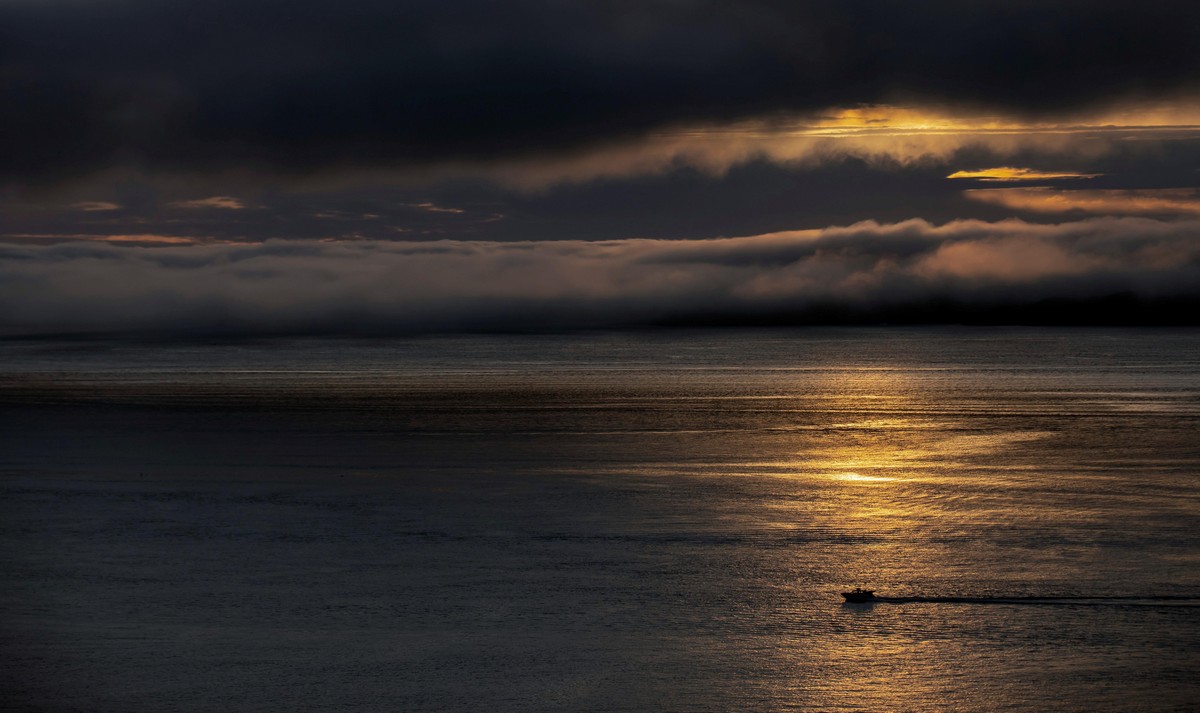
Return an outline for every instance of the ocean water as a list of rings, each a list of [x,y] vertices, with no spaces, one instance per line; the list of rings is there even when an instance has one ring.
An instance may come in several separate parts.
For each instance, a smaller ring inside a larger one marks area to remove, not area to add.
[[[1200,710],[1200,330],[943,329],[684,331],[167,344],[126,341],[5,341],[0,350],[0,710],[89,711],[932,711],[1157,711]],[[901,601],[844,605],[838,592],[865,585]]]

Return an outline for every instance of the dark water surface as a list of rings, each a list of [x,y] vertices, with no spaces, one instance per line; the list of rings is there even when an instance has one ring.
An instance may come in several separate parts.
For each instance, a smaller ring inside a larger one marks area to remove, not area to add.
[[[875,329],[618,333],[564,336],[458,336],[389,341],[323,340],[164,346],[130,342],[0,342],[0,709],[63,711],[341,711],[1200,710],[1200,526],[1200,331]],[[837,592],[857,583],[907,601],[844,606]]]

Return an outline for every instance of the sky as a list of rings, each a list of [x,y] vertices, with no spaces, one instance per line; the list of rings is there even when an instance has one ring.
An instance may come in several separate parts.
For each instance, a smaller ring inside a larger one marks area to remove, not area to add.
[[[1200,317],[1200,4],[1180,1],[1026,0],[925,1],[623,0],[0,0],[0,335],[107,333],[403,333],[452,330],[530,330],[657,325],[921,322],[1196,323]]]

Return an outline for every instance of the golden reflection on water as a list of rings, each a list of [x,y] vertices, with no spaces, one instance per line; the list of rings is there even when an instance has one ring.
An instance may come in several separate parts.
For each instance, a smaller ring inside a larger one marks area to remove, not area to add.
[[[819,386],[822,411],[838,415],[836,426],[815,437],[812,431],[796,431],[787,455],[778,459],[779,473],[804,494],[773,507],[771,516],[778,527],[821,531],[832,535],[823,567],[832,576],[849,581],[825,581],[822,591],[796,593],[797,607],[827,607],[834,635],[796,643],[776,650],[782,669],[822,672],[819,680],[798,678],[775,692],[779,700],[814,702],[837,709],[847,704],[882,710],[951,710],[961,702],[953,688],[954,670],[986,664],[987,653],[929,639],[921,619],[930,613],[894,605],[841,605],[839,592],[856,584],[898,596],[915,594],[929,587],[962,587],[954,583],[976,567],[954,543],[956,538],[973,537],[973,529],[993,515],[989,496],[1008,476],[992,469],[999,453],[1046,434],[1028,431],[976,431],[963,413],[949,413],[914,375],[899,370],[843,371]],[[798,555],[798,567],[811,566],[811,552]],[[813,616],[813,612],[796,611],[796,618]]]
[[[838,480],[842,480],[850,482],[859,483],[886,482],[895,480],[895,478],[875,475],[865,475],[855,472],[848,472],[838,474],[832,477]]]

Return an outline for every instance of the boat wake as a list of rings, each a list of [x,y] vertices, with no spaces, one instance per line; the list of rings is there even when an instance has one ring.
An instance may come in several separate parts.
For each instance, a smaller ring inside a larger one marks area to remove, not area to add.
[[[1200,596],[1176,595],[1130,595],[1126,596],[997,596],[975,597],[951,596],[910,596],[906,597],[874,596],[869,602],[901,604],[910,603],[994,604],[1056,606],[1149,606],[1200,607]]]

